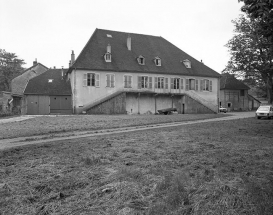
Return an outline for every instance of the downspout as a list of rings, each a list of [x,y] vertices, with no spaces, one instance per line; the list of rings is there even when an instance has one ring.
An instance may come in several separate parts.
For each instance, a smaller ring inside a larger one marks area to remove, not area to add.
[[[73,83],[74,81],[73,86],[73,114],[77,113],[76,112],[76,68],[74,68],[74,75],[73,80],[74,78]]]

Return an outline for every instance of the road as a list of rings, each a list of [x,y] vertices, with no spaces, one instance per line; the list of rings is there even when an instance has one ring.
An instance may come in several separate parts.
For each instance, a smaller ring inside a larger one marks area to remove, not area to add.
[[[255,112],[233,112],[226,116],[227,117],[208,119],[191,121],[179,122],[159,124],[148,125],[142,126],[127,127],[111,129],[91,131],[65,132],[67,133],[56,134],[52,135],[52,134],[36,136],[24,137],[0,140],[0,150],[27,145],[35,144],[39,144],[56,141],[73,139],[90,137],[122,133],[138,131],[153,129],[173,127],[190,125],[193,124],[211,122],[215,122],[229,120],[233,120],[247,118],[254,117]],[[12,120],[17,121],[23,119],[27,119],[27,117],[17,119],[16,118],[10,118],[10,123]]]

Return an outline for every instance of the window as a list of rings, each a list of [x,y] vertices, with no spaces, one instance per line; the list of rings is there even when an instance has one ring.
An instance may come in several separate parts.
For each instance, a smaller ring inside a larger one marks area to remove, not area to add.
[[[240,96],[245,96],[245,91],[244,90],[240,90]]]
[[[85,73],[83,79],[83,86],[90,86],[99,87],[100,83],[100,75],[97,73]]]
[[[160,77],[155,77],[155,88],[160,89],[168,89],[168,78]]]
[[[197,92],[198,88],[198,80],[192,79],[186,79],[186,90],[196,90]]]
[[[161,59],[158,57],[156,57],[154,61],[156,66],[161,66]]]
[[[186,68],[191,68],[191,62],[187,59],[182,61]]]
[[[132,88],[132,76],[128,75],[124,75],[124,88]]]
[[[111,53],[105,53],[104,57],[106,62],[111,62]]]
[[[157,82],[158,84],[157,85],[159,89],[164,89],[164,77],[158,77],[158,81]]]
[[[203,89],[201,90],[205,91],[209,91],[209,80],[205,79],[203,81]]]
[[[106,87],[111,87],[111,88],[115,87],[115,78],[114,74],[106,74]]]
[[[148,89],[152,89],[152,77],[144,76],[138,76],[138,89],[146,88],[146,89],[150,88]]]
[[[145,58],[144,57],[140,55],[137,59],[139,64],[141,65],[145,65]]]
[[[171,89],[179,89],[180,87],[180,78],[171,78]]]

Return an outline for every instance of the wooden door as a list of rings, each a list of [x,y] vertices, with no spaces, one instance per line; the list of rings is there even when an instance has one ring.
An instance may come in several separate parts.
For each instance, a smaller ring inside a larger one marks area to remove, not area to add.
[[[71,96],[50,96],[50,113],[67,114],[71,114],[72,112]]]
[[[49,98],[48,96],[38,95],[28,95],[27,98],[27,114],[30,115],[45,115],[49,114]]]

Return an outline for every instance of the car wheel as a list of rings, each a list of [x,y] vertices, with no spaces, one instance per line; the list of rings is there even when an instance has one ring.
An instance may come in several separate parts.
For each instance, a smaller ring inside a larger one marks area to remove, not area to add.
[[[257,119],[261,119],[261,117],[257,116]]]

